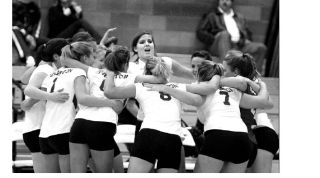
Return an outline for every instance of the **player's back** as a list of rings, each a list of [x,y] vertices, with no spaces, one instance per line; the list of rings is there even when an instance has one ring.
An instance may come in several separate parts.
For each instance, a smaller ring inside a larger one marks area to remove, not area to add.
[[[116,112],[110,107],[92,107],[86,106],[79,104],[79,108],[80,108],[76,116],[76,118],[80,118],[95,121],[109,122],[117,124],[118,120],[118,116]],[[104,94],[104,86],[105,78],[107,74],[105,69],[99,69],[91,67],[90,66],[87,73],[88,81],[88,89],[90,93],[90,95],[97,97],[101,97],[106,98]],[[126,86],[130,84],[134,84],[135,76],[137,76],[133,74],[121,73],[117,75],[116,74],[114,81],[116,86]]]
[[[43,87],[47,88],[47,92],[56,92],[63,89],[62,93],[63,92],[70,94],[68,100],[63,103],[60,103],[51,101],[47,101],[46,106],[46,110],[41,129],[40,137],[47,137],[51,135],[55,135],[58,133],[65,133],[69,132],[72,124],[74,120],[76,105],[75,93],[74,88],[74,82],[75,78],[82,75],[87,76],[83,70],[75,68],[61,68],[56,71],[52,73],[48,76],[45,79]]]
[[[152,128],[161,131],[173,134],[179,134],[181,126],[181,119],[180,117],[181,105],[180,101],[169,95],[161,92],[153,91],[149,91],[149,89],[143,86],[144,85],[140,83],[136,85],[136,97],[143,111],[144,115],[144,120],[142,124],[141,128]],[[168,84],[166,85],[175,88],[180,89],[185,91],[185,85]]]
[[[202,122],[205,124],[204,130],[216,129],[227,130],[238,131],[243,132],[247,132],[247,129],[240,116],[240,112],[239,105],[242,94],[243,93],[234,88],[225,87],[221,87],[214,93],[207,96],[204,104],[198,108],[198,113]]]

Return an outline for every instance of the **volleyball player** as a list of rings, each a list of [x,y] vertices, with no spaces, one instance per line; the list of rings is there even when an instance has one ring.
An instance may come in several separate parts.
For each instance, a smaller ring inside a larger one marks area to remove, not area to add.
[[[158,172],[178,172],[180,164],[181,149],[182,143],[180,137],[181,132],[180,103],[176,100],[162,93],[154,92],[148,92],[141,83],[124,87],[115,87],[114,84],[113,78],[115,78],[115,82],[124,75],[122,73],[115,75],[111,72],[107,77],[106,83],[105,94],[107,97],[114,98],[124,98],[135,97],[139,102],[144,113],[144,120],[142,124],[141,129],[136,137],[136,140],[134,144],[134,150],[130,160],[128,172],[149,172],[154,166],[156,159],[158,160],[157,164]],[[117,73],[121,72],[125,72],[128,64],[124,62],[120,63],[119,58],[112,58],[109,54],[106,63],[106,68]],[[163,60],[157,60],[157,63],[154,69],[148,72],[156,76],[160,76],[168,80],[170,75],[170,71]],[[173,87],[180,87],[177,85],[169,85]],[[153,138],[159,138],[157,141]]]
[[[88,88],[90,92],[86,93],[86,100],[89,95],[97,98],[91,101],[95,103],[81,103],[82,94],[78,87],[75,91],[79,104],[79,110],[70,132],[70,146],[71,168],[71,172],[86,172],[88,159],[90,151],[97,172],[111,172],[112,166],[114,142],[113,137],[115,129],[115,125],[113,123],[116,119],[114,110],[118,111],[122,109],[122,103],[118,101],[112,101],[105,98],[99,94],[101,82],[99,76],[99,70],[97,71],[93,69],[91,70],[87,68],[87,75],[90,80]],[[82,62],[84,66],[92,66],[95,62],[94,58],[93,47],[87,43],[81,42],[76,42],[70,45],[69,45],[64,48],[63,58],[70,58],[78,60]],[[90,59],[82,59],[79,55],[81,48],[74,50],[72,46],[78,44],[83,46],[83,54],[87,54],[84,49],[90,49]],[[84,77],[82,81],[86,81]],[[86,83],[82,82],[82,85]],[[101,102],[101,104],[96,103]]]
[[[61,54],[61,50],[67,43],[67,41],[63,39],[51,39],[47,43],[40,46],[37,52],[37,60],[36,65],[34,69],[31,74],[30,78],[26,87],[24,91],[26,98],[21,104],[21,108],[25,111],[25,126],[23,135],[23,139],[26,145],[31,153],[33,164],[33,168],[35,173],[45,172],[46,170],[44,166],[44,155],[40,152],[39,137],[40,129],[43,118],[45,111],[45,100],[50,100],[58,102],[65,102],[68,98],[68,94],[60,92],[48,93],[40,90],[40,87],[45,77],[47,76],[55,70],[54,64],[58,61]],[[40,97],[36,97],[34,96],[40,93]],[[40,61],[43,61],[41,65],[39,65]]]
[[[56,66],[60,68],[57,71],[49,75],[44,81],[50,83],[47,88],[47,92],[50,92],[63,89],[65,91],[69,93],[70,97],[65,103],[59,103],[47,101],[45,114],[41,128],[40,135],[40,145],[41,151],[46,157],[46,166],[49,172],[70,172],[69,138],[69,132],[74,120],[76,106],[77,100],[81,105],[94,106],[105,106],[109,104],[106,100],[91,96],[86,92],[86,75],[83,70],[74,68],[64,68],[60,63]],[[62,56],[71,51],[75,56],[75,58],[85,63],[93,63],[93,48],[90,44],[82,42],[77,42],[66,46],[62,50]]]
[[[278,136],[275,131],[267,114],[260,109],[257,109],[258,112],[248,109],[240,108],[242,118],[248,127],[249,133],[251,132],[253,135],[255,140],[252,139],[254,143],[253,148],[253,152],[249,162],[248,167],[250,167],[249,171],[254,172],[271,172],[273,158],[277,151],[279,147],[279,141]],[[260,90],[253,81],[257,79],[259,75],[256,71],[255,64],[254,60],[250,54],[243,53],[239,51],[233,50],[229,50],[223,62],[224,66],[228,68],[227,63],[230,69],[228,73],[225,74],[228,76],[242,76],[244,81],[247,81],[248,85],[244,84],[241,90],[249,94],[254,95]],[[229,79],[234,77],[228,77]]]
[[[90,152],[98,156],[93,156],[94,162],[98,162],[95,165],[97,172],[106,171],[111,171],[106,169],[111,166],[103,164],[107,160],[112,163],[108,156],[103,156],[101,149],[107,150],[108,144],[115,144],[113,137],[116,129],[112,129],[117,124],[118,119],[115,112],[109,107],[102,107],[98,108],[94,107],[81,107],[77,115],[76,114],[76,119],[74,124],[71,130],[71,137],[70,142],[78,147],[82,147],[84,151],[78,153],[74,156],[77,160],[81,162],[80,164],[70,164],[75,166],[80,170],[84,170],[87,160],[87,149],[90,149]],[[86,71],[89,81],[89,85],[90,95],[99,97],[103,97],[103,84],[106,73],[105,69],[100,69],[90,66],[98,66],[101,62],[99,58],[95,59],[95,63],[94,63],[89,66],[80,62],[76,61],[69,57],[62,57],[63,63],[69,66],[80,68]],[[134,75],[130,75],[134,77],[125,78],[118,84],[121,85],[134,84],[132,83],[141,81],[152,82],[156,81],[158,80],[154,77],[140,75],[136,76]],[[115,56],[127,57],[129,60],[129,51],[125,47],[117,46],[115,48]],[[91,133],[87,132],[81,133],[78,128],[82,128],[82,130],[87,130],[90,128],[95,128]],[[100,139],[93,137],[94,133],[100,133]],[[112,128],[106,129],[98,129],[104,126],[102,125],[108,126]],[[101,53],[97,53],[96,57],[100,56],[101,58]],[[105,55],[109,54],[103,54],[102,59]],[[121,154],[119,150],[116,150],[120,153],[117,154]],[[73,150],[71,147],[71,152]],[[110,135],[112,138],[111,140]]]
[[[133,39],[131,44],[131,48],[133,53],[133,55],[130,61],[127,73],[139,74],[143,74],[145,70],[145,66],[147,61],[151,62],[150,64],[153,65],[152,62],[157,56],[156,49],[155,41],[152,33],[148,32],[139,32]],[[192,79],[193,77],[191,69],[185,67],[176,61],[169,57],[161,57],[175,76]],[[134,99],[129,99],[126,107],[131,113],[133,115],[137,117],[137,120],[135,134],[136,136],[139,131],[143,120],[144,115],[141,109],[137,105]],[[185,170],[184,148],[182,146],[181,165],[180,172],[184,172]]]
[[[99,69],[103,68],[103,64],[105,57],[107,54],[106,52],[111,50],[106,46],[110,41],[107,35],[112,31],[116,29],[117,28],[111,28],[106,31],[102,39],[98,45],[96,41],[88,32],[79,32],[74,35],[71,39],[71,42],[76,42],[80,41],[87,42],[94,46],[94,50],[95,62],[92,67],[99,68]],[[119,145],[115,144],[114,152],[113,171],[117,173],[122,173],[124,172],[123,163],[122,157],[118,146]],[[61,62],[65,65],[69,67],[81,68],[87,72],[88,66],[78,61],[74,60],[64,60],[64,58],[63,57]],[[90,167],[93,172],[97,172],[97,171],[94,164],[91,159],[88,162],[88,163]],[[109,46],[113,46],[110,43]]]
[[[267,100],[267,94],[264,83],[261,83],[262,87],[258,96],[254,97],[242,93],[238,90],[233,88],[225,87],[219,88],[219,84],[220,76],[223,72],[223,67],[219,64],[212,65],[205,62],[198,70],[199,82],[210,81],[209,83],[204,83],[187,85],[187,91],[191,91],[195,93],[199,93],[214,92],[205,97],[203,104],[197,105],[199,119],[204,123],[205,137],[205,141],[198,157],[194,172],[244,172],[250,155],[250,144],[245,124],[241,120],[239,109],[239,105],[247,108],[260,107],[271,107],[272,105]],[[165,92],[182,101],[186,100],[185,92],[180,91],[159,85],[151,85],[151,89],[158,91]],[[208,85],[209,89],[204,86]]]

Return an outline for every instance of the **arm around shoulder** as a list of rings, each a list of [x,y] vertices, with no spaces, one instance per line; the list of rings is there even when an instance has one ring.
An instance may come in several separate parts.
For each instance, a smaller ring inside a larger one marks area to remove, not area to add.
[[[240,107],[247,108],[255,108],[266,109],[270,109],[273,107],[273,103],[269,100],[269,96],[266,85],[264,82],[261,81],[259,82],[260,86],[260,90],[257,96],[250,95],[246,94],[243,94],[243,95],[240,102]]]
[[[114,77],[115,77],[113,72],[107,72],[107,76],[105,80],[104,89],[104,94],[107,98],[114,99],[120,99],[131,98],[136,96],[136,86],[134,85],[130,85],[122,87],[116,87],[114,81]]]
[[[214,93],[218,88],[219,90],[220,82],[220,78],[222,78],[218,75],[214,75],[210,81],[208,82],[202,82],[198,84],[188,84],[186,87],[187,91],[193,93],[201,95],[208,95]]]

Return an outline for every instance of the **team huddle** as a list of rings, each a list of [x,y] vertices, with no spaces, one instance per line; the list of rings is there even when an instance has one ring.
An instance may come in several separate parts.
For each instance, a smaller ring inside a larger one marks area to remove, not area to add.
[[[138,107],[136,131],[133,148],[127,173],[140,172],[144,173],[153,172],[185,172],[185,156],[182,142],[184,138],[181,122],[181,107],[182,103],[196,107],[199,121],[204,124],[204,142],[201,147],[193,172],[270,172],[273,157],[277,153],[279,146],[278,137],[264,109],[269,109],[274,106],[270,100],[266,85],[259,77],[252,55],[231,49],[221,63],[214,63],[208,53],[204,51],[197,51],[191,55],[191,68],[182,65],[170,57],[158,57],[155,51],[155,42],[151,33],[143,32],[134,37],[131,46],[133,57],[127,47],[108,43],[108,30],[99,44],[87,33],[80,32],[71,39],[54,38],[42,45],[37,52],[36,67],[25,73],[24,77],[28,84],[24,91],[26,98],[20,105],[25,112],[25,127],[23,138],[26,145],[32,153],[34,172],[87,172],[87,166],[91,168],[92,172],[124,172],[122,157],[114,137],[117,131],[118,116],[127,105],[132,104]],[[172,75],[189,79],[195,82],[189,84],[171,82]]]

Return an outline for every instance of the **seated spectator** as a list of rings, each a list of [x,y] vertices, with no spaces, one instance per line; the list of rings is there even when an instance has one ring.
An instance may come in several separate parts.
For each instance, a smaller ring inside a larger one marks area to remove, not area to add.
[[[82,19],[82,11],[81,6],[76,3],[75,1],[71,0],[57,0],[57,4],[49,8],[48,17],[49,24],[49,28],[48,37],[51,38],[70,38],[75,34],[81,29],[90,33],[97,41],[101,41],[101,35],[86,21]]]
[[[218,6],[215,11],[208,13],[204,19],[200,23],[197,30],[197,36],[199,40],[206,44],[207,47],[211,54],[219,57],[221,62],[225,56],[227,52],[231,49],[236,49],[241,51],[245,53],[250,53],[256,60],[257,68],[259,72],[262,72],[262,66],[264,61],[264,57],[266,52],[266,46],[261,43],[257,43],[250,41],[250,32],[247,27],[244,17],[239,13],[234,11],[232,7],[234,0],[219,0]]]
[[[40,45],[47,42],[48,40],[47,38],[39,36],[40,32],[41,22],[40,18],[41,14],[40,10],[38,6],[35,2],[29,1],[31,2],[25,1],[17,1],[13,3],[12,25],[13,43],[13,48],[18,51],[18,56],[13,63],[14,64],[21,63],[25,63],[30,66],[34,66],[34,56],[35,52]],[[19,61],[16,60],[19,59]]]

